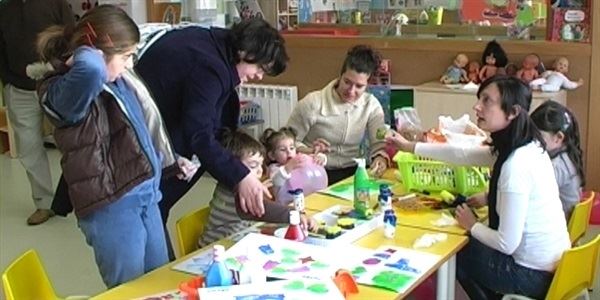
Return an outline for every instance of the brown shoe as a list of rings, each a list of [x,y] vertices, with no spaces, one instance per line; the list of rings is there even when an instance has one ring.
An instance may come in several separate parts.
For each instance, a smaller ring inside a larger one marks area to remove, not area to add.
[[[46,209],[37,209],[27,220],[27,224],[30,225],[37,225],[45,222],[50,218],[54,216],[55,214],[52,210]]]

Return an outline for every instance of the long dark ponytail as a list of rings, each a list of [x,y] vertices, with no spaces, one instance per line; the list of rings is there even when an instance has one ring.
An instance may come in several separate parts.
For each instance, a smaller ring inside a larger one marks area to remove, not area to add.
[[[583,152],[581,148],[580,142],[579,125],[574,115],[568,108],[557,102],[553,101],[546,101],[537,108],[531,115],[531,117],[536,125],[540,130],[556,134],[560,132],[563,133],[564,137],[563,143],[566,148],[565,150],[568,156],[573,163],[581,180],[581,186],[585,186],[585,180],[583,164]]]

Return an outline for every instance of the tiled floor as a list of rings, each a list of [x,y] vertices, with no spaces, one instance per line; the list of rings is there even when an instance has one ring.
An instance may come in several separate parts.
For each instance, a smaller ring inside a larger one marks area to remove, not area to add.
[[[26,219],[35,209],[31,199],[29,185],[24,170],[18,160],[12,159],[5,155],[0,154],[0,270],[4,271],[11,261],[27,250],[32,248],[36,250],[41,258],[56,290],[61,296],[74,295],[94,295],[105,289],[95,263],[92,250],[86,243],[83,235],[77,226],[76,218],[71,214],[67,218],[55,217],[42,225],[34,226],[26,226]],[[168,225],[173,233],[175,221],[184,214],[207,204],[214,188],[214,180],[204,178],[173,208]],[[51,162],[53,178],[56,184],[60,170],[59,161],[60,157],[58,150],[49,150],[49,155]],[[0,299],[4,299],[4,294],[0,287]]]
[[[5,155],[0,155],[0,270],[4,270],[11,261],[28,249],[33,248],[38,251],[57,292],[62,296],[71,295],[94,295],[105,289],[95,264],[92,250],[86,243],[73,215],[66,218],[56,217],[41,225],[32,227],[26,225],[26,219],[34,210],[28,183],[23,169],[18,161]],[[170,232],[174,232],[174,221],[184,214],[206,204],[214,187],[214,180],[203,178],[177,205],[173,210],[169,222]],[[58,151],[50,150],[49,152],[55,183],[60,172]],[[600,226],[594,226],[583,240],[587,240],[600,233]],[[592,294],[592,299],[600,299],[600,286],[596,284],[596,293]],[[0,290],[0,300],[4,293]]]

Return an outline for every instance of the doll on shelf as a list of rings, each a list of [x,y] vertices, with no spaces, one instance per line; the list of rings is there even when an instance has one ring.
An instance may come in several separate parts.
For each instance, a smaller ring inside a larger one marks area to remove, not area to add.
[[[470,61],[467,67],[467,78],[469,82],[474,82],[472,83],[478,84],[480,83],[479,78],[480,64],[478,61],[472,60],[474,61]]]
[[[507,58],[505,53],[501,46],[494,40],[489,42],[484,50],[482,57],[482,61],[486,64],[480,69],[479,76],[480,83],[491,77],[495,75],[499,72],[504,73],[504,68],[507,63]]]
[[[533,80],[539,77],[539,74],[537,70],[538,66],[540,63],[540,58],[535,54],[529,54],[525,56],[525,57],[522,63],[522,68],[516,72],[516,77],[520,79],[525,83],[528,84]]]
[[[540,90],[546,92],[557,92],[562,88],[571,90],[576,88],[580,86],[584,83],[582,78],[575,82],[568,79],[566,75],[569,69],[569,60],[565,57],[560,57],[556,59],[553,65],[554,70],[549,70],[544,72],[541,77],[537,79],[530,82],[530,86],[534,89]]]
[[[463,82],[463,83],[468,81],[466,72],[464,68],[469,61],[466,55],[461,53],[456,56],[454,60],[452,65],[448,67],[444,75],[440,78],[440,82],[444,84],[455,84]]]

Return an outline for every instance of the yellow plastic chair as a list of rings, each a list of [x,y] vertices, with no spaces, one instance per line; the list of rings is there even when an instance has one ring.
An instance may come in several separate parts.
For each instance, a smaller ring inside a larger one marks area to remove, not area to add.
[[[61,299],[56,295],[55,291],[35,250],[31,249],[26,252],[22,255],[9,266],[2,275],[2,278],[6,300],[34,299],[38,300]]]
[[[567,250],[563,255],[559,263],[545,299],[550,300],[568,300],[577,298],[582,295],[585,299],[590,300],[589,296],[588,289],[592,289],[595,281],[598,258],[600,247],[600,234],[591,241],[584,245]],[[526,297],[518,295],[505,295],[502,300],[516,300],[531,299]]]
[[[576,205],[573,210],[572,214],[568,222],[568,230],[571,243],[575,245],[580,238],[585,234],[589,226],[589,221],[592,209],[593,201],[595,197],[595,192],[592,191],[586,199]]]
[[[202,233],[203,233],[205,224],[207,224],[209,215],[210,208],[207,206],[180,218],[176,223],[176,227],[178,239],[179,253],[180,257],[188,254],[198,249],[198,241]]]

